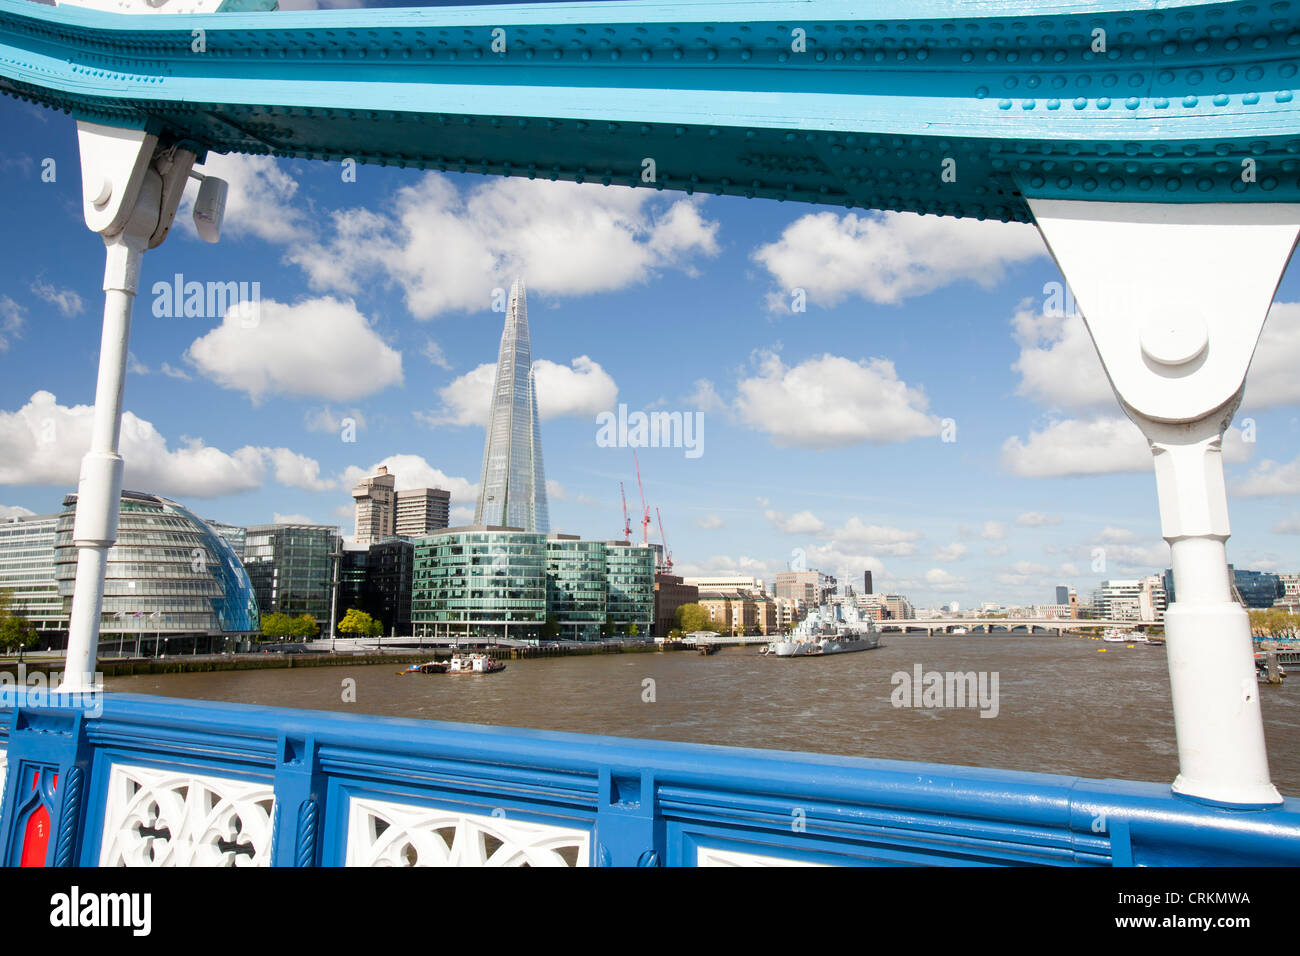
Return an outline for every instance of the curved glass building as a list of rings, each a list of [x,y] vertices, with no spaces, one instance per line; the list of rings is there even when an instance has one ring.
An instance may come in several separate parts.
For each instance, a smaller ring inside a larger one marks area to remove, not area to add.
[[[260,629],[259,609],[249,578],[230,543],[185,507],[164,497],[124,490],[121,496],[118,541],[109,551],[100,635],[139,635],[164,638],[237,637],[256,634]],[[55,577],[61,597],[70,602],[76,574],[77,551],[72,540],[77,495],[65,496],[53,543]]]

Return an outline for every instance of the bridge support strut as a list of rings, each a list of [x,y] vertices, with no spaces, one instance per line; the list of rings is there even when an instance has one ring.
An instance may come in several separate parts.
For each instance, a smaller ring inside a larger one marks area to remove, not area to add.
[[[1136,204],[1030,199],[1030,205],[1043,236],[1071,288],[1123,410],[1148,438],[1154,459],[1162,534],[1171,549],[1176,601],[1165,611],[1167,649],[1180,769],[1172,788],[1178,794],[1220,804],[1256,808],[1282,802],[1270,780],[1247,612],[1233,600],[1224,544],[1230,533],[1222,459],[1222,437],[1243,397],[1246,372],[1275,292],[1300,233],[1300,208],[1284,204]]]
[[[60,692],[88,692],[95,689],[95,673],[108,553],[116,541],[124,465],[118,449],[132,309],[138,287],[142,254],[162,242],[170,227],[195,155],[180,149],[158,150],[158,138],[148,133],[77,122],[83,182],[83,212],[88,228],[102,235],[106,248],[103,327],[90,448],[83,459],[72,539],[78,555],[64,672]]]

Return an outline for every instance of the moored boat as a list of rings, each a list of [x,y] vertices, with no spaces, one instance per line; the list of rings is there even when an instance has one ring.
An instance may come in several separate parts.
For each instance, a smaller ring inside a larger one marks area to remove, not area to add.
[[[816,657],[876,649],[880,646],[873,619],[862,619],[853,606],[823,606],[804,619],[786,639],[773,641],[760,650],[761,655],[781,658]]]
[[[454,654],[448,663],[447,673],[454,674],[490,674],[502,671],[507,667],[504,662],[498,661],[485,654],[479,653]]]

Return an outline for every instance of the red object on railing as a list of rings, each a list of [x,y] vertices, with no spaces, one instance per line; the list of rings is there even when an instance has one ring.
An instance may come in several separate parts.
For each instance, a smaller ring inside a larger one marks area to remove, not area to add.
[[[51,823],[48,807],[42,802],[29,817],[25,828],[19,865],[43,867],[47,863]],[[36,790],[39,784],[40,770],[33,772],[32,790]],[[58,775],[54,774],[50,790],[51,794],[57,791]]]

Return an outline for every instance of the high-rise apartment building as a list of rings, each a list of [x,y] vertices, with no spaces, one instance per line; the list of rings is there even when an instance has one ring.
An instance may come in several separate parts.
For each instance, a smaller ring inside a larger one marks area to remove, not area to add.
[[[432,488],[400,490],[396,491],[394,533],[399,536],[415,538],[449,526],[450,494],[447,490]]]
[[[352,492],[355,503],[355,519],[354,544],[367,546],[395,534],[396,506],[395,475],[389,474],[386,467],[380,466],[376,475],[362,478]]]
[[[475,525],[522,528],[525,532],[546,534],[549,530],[548,509],[524,285],[523,280],[516,280],[511,288],[501,341],[486,435],[479,495],[474,520]]]

